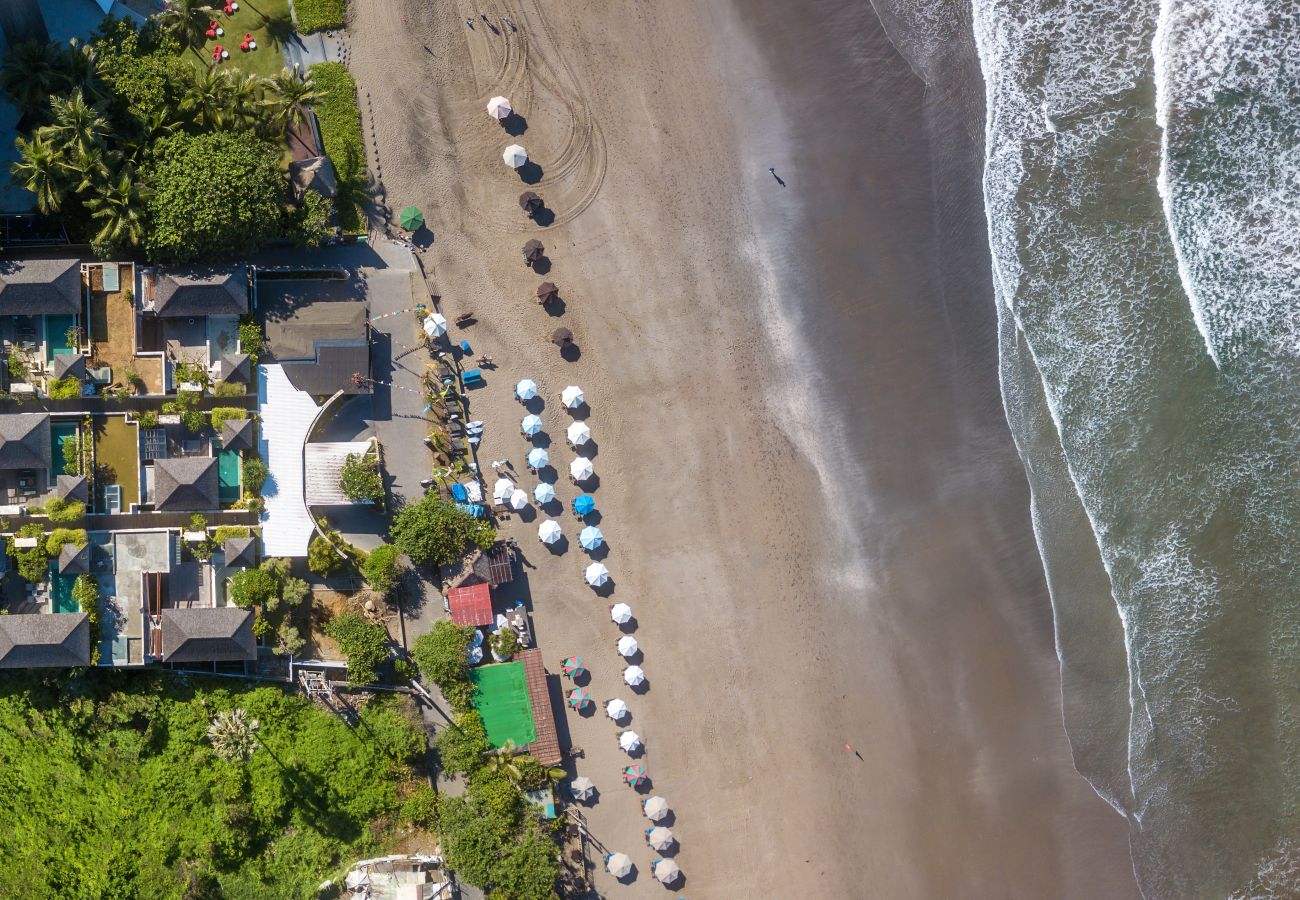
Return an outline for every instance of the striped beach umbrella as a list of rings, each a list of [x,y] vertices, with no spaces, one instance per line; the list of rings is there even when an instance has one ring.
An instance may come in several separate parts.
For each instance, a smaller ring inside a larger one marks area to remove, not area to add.
[[[627,767],[623,771],[623,778],[626,783],[632,786],[638,786],[642,784],[646,781],[648,776],[644,767],[640,765],[632,765]]]
[[[563,674],[571,677],[586,673],[588,670],[583,659],[575,656],[564,659],[562,663],[562,668]]]
[[[568,701],[571,706],[576,709],[581,708],[590,702],[590,696],[587,690],[578,688],[570,692],[568,696]]]

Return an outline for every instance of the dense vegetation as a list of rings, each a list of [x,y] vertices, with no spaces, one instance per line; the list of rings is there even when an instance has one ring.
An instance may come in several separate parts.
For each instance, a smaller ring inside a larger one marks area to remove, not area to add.
[[[294,9],[299,31],[305,34],[323,30],[335,30],[345,26],[345,0],[295,0]]]
[[[416,564],[448,565],[457,561],[471,544],[487,550],[495,541],[495,530],[490,523],[475,518],[434,492],[430,492],[418,501],[404,507],[394,518],[391,529],[394,544]]]
[[[281,558],[265,559],[257,568],[243,568],[229,579],[227,593],[230,602],[241,608],[257,610],[257,617],[252,628],[259,638],[273,633],[276,638],[273,648],[277,653],[296,654],[302,650],[306,642],[297,623],[305,607],[309,607],[310,587],[305,581],[289,575],[289,560]]]
[[[157,674],[92,671],[73,677],[0,676],[0,863],[7,885],[31,897],[175,898],[287,898],[316,896],[315,887],[353,860],[384,852],[406,817],[428,820],[429,793],[416,785],[411,767],[423,751],[424,739],[395,703],[381,697],[362,707],[357,728],[274,687],[245,688],[228,683],[184,682]],[[248,754],[219,753],[208,731],[237,708],[255,727]]]
[[[347,656],[349,682],[362,685],[377,681],[379,668],[389,656],[389,636],[382,625],[368,620],[358,612],[344,612],[332,619],[325,627],[325,633],[338,642],[341,651]]]
[[[339,486],[345,497],[355,502],[377,502],[383,499],[384,495],[383,481],[379,469],[378,457],[376,453],[348,454],[340,471]]]
[[[362,213],[366,200],[366,167],[355,81],[344,65],[336,62],[324,62],[311,65],[309,72],[318,94],[315,108],[325,152],[330,158],[335,168],[338,188],[335,200],[340,226],[347,232],[365,232]]]
[[[180,55],[195,44],[195,29],[209,18],[193,3],[175,4],[171,13],[137,31],[131,22],[107,17],[88,45],[19,45],[0,69],[0,88],[23,112],[18,159],[11,168],[15,181],[35,193],[40,212],[58,213],[74,240],[89,240],[101,257],[143,246],[160,262],[243,252],[276,235],[300,236],[299,231],[310,224],[314,240],[321,236],[319,202],[305,212],[288,207],[287,181],[279,169],[279,145],[290,128],[302,122],[317,93],[310,79],[287,70],[272,78],[240,75],[236,70],[191,66]]]
[[[400,569],[400,551],[391,544],[382,544],[366,555],[360,566],[361,573],[371,588],[385,594],[391,593],[397,586]]]

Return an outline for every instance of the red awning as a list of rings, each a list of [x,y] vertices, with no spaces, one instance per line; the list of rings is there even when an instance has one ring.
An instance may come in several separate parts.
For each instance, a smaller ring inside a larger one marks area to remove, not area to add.
[[[489,625],[494,622],[489,584],[484,583],[454,588],[448,592],[448,600],[450,615],[453,623],[459,626],[477,625]]]

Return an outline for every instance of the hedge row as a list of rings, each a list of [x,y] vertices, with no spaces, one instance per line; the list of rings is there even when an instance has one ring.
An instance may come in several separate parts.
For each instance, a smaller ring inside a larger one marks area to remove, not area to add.
[[[294,0],[294,10],[298,25],[299,32],[304,34],[323,30],[335,30],[345,27],[345,0]]]
[[[365,233],[362,210],[366,201],[366,164],[355,81],[344,65],[336,62],[321,62],[310,66],[310,74],[321,96],[315,106],[325,152],[332,160],[338,178],[338,191],[335,201],[340,223],[345,232]]]

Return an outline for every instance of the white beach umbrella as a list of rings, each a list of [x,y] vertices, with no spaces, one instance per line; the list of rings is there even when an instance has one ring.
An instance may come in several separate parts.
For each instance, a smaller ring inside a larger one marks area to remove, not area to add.
[[[590,551],[596,550],[604,543],[603,534],[600,529],[595,526],[588,525],[581,530],[579,537],[580,546],[584,549]]]
[[[595,562],[586,567],[584,575],[586,581],[590,586],[597,587],[604,585],[609,580],[609,574],[607,569],[603,563]]]
[[[632,610],[628,604],[620,602],[613,605],[610,612],[612,621],[619,625],[628,623],[632,618]]]
[[[576,799],[582,800],[590,798],[595,792],[595,786],[591,779],[585,776],[577,776],[570,783],[570,794]]]
[[[586,398],[581,388],[575,385],[570,385],[563,389],[561,396],[564,407],[571,409],[575,409],[581,406]]]
[[[532,414],[527,414],[521,421],[521,431],[526,435],[531,437],[539,433],[542,429],[542,421],[539,416]]]
[[[618,721],[628,714],[628,708],[625,702],[621,699],[615,698],[607,702],[605,710],[608,717],[615,721]]]
[[[588,442],[591,437],[591,431],[589,426],[585,422],[579,421],[574,421],[567,427],[567,438],[569,443],[575,446],[580,446]]]
[[[669,806],[666,800],[659,796],[651,796],[644,801],[643,806],[643,811],[647,817],[653,821],[659,821],[669,814],[670,810]]]
[[[676,841],[675,836],[669,828],[662,826],[658,826],[651,829],[647,836],[647,841],[652,848],[661,852],[670,849]]]
[[[484,638],[482,631],[479,629],[475,628],[471,640],[470,647],[477,647],[482,645]]]
[[[543,482],[538,484],[534,489],[533,495],[536,502],[540,504],[546,504],[552,502],[555,498],[555,492],[552,485]]]
[[[515,510],[521,510],[529,504],[528,495],[524,490],[516,488],[509,496],[509,505]]]
[[[537,470],[546,467],[549,463],[549,456],[547,451],[543,448],[535,447],[527,455],[527,464],[530,469]]]
[[[681,874],[680,868],[674,861],[669,859],[660,859],[653,865],[653,873],[656,879],[665,885],[675,883]]]
[[[520,400],[530,400],[537,396],[537,385],[530,379],[523,379],[517,383],[515,390],[516,398]]]
[[[576,481],[580,482],[589,479],[594,473],[594,468],[590,460],[583,457],[578,457],[571,462],[570,469],[571,477]]]
[[[617,852],[609,855],[606,859],[606,866],[608,871],[617,878],[622,878],[629,874],[632,869],[632,861],[625,853]]]
[[[634,637],[630,635],[624,635],[618,640],[617,645],[618,652],[625,657],[632,657],[638,652],[639,648],[638,643]]]
[[[631,665],[625,668],[623,675],[624,681],[630,686],[636,687],[645,681],[645,676],[643,671],[639,666]]]
[[[562,532],[561,527],[558,522],[548,519],[541,523],[538,530],[539,539],[546,544],[552,544],[560,539]]]
[[[518,169],[528,162],[527,150],[518,144],[512,144],[506,148],[503,154],[503,159],[506,164],[512,168]]]
[[[632,752],[641,746],[641,740],[635,731],[629,730],[625,730],[619,736],[619,746],[626,752]]]
[[[495,96],[488,101],[487,108],[487,112],[495,119],[499,121],[506,119],[512,114],[513,110],[508,98],[501,96]]]
[[[446,333],[447,329],[447,321],[445,317],[438,313],[434,312],[426,316],[423,323],[423,328],[426,334],[431,338],[435,338],[440,337]]]
[[[495,483],[493,489],[493,497],[495,502],[504,502],[516,488],[514,482],[506,478],[499,478]]]

